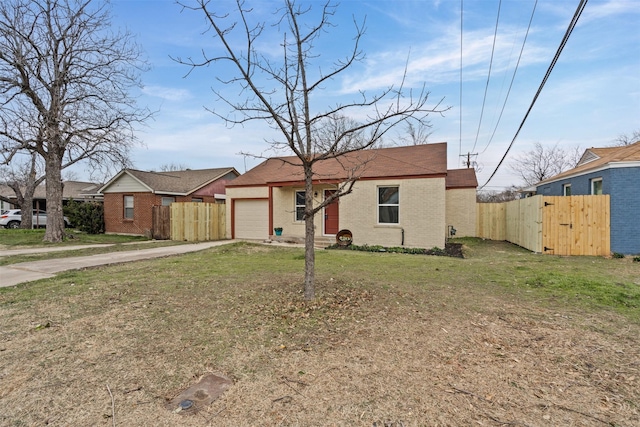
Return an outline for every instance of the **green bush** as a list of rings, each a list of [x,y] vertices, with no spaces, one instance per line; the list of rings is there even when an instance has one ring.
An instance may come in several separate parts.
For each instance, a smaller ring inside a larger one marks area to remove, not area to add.
[[[65,207],[65,213],[74,227],[81,231],[91,234],[100,234],[104,233],[104,208],[102,203],[94,202],[78,202],[71,200]]]
[[[624,254],[619,253],[615,252],[612,255],[613,258],[618,258],[618,259],[626,257],[624,255]]]
[[[384,252],[391,253],[410,254],[429,255],[448,256],[449,254],[445,250],[435,247],[431,249],[402,247],[386,247],[378,245],[364,245],[360,246],[356,245],[342,246],[335,244],[325,248],[328,249],[344,249],[357,251],[374,252]]]

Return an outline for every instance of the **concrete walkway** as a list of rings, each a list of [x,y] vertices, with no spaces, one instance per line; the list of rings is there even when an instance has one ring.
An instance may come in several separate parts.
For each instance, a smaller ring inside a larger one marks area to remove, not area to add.
[[[169,256],[204,250],[213,247],[233,243],[235,240],[224,240],[153,248],[116,252],[87,256],[62,258],[13,264],[0,267],[0,287],[13,286],[22,283],[52,277],[59,272],[97,266],[122,263]],[[29,249],[21,253],[32,253],[45,252],[53,250],[70,250],[109,245],[87,245],[78,247],[51,248]],[[22,250],[7,250],[4,255],[16,255]]]

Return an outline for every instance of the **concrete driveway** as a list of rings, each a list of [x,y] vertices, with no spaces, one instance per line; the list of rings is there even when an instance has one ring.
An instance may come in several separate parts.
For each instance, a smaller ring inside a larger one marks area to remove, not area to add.
[[[59,272],[97,266],[122,263],[181,254],[203,250],[213,247],[233,243],[235,240],[224,240],[222,241],[202,242],[190,244],[116,252],[87,256],[62,258],[13,264],[5,266],[0,266],[0,287],[13,286],[22,283],[52,277]],[[28,249],[29,253],[46,252],[51,250]],[[6,250],[5,255],[19,254],[19,250],[14,251]],[[64,247],[55,250],[71,250],[72,247]],[[79,248],[90,247],[84,246]]]

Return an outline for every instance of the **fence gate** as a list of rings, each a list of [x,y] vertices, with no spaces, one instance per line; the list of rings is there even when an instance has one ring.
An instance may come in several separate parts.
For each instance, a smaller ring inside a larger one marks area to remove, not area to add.
[[[226,238],[226,210],[224,204],[209,203],[181,202],[181,203],[171,203],[171,230],[170,234],[172,240],[189,241],[200,241],[221,240]]]
[[[170,238],[171,225],[170,218],[170,206],[153,206],[152,215],[152,235],[153,239],[160,240],[169,240]]]
[[[559,255],[584,255],[601,256],[610,254],[610,221],[609,198],[608,194],[600,196],[543,196],[543,249],[544,253]]]

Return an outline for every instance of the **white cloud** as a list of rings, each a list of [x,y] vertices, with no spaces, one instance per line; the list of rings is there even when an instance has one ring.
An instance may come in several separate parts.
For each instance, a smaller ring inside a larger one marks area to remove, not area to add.
[[[580,24],[585,24],[589,22],[611,16],[620,15],[633,14],[638,15],[640,12],[640,8],[637,0],[611,0],[603,3],[588,3],[580,19]]]
[[[189,91],[185,89],[166,87],[154,85],[148,85],[143,87],[142,92],[149,96],[156,97],[171,101],[182,101],[187,100],[193,98]]]
[[[438,38],[411,49],[407,71],[406,81],[408,86],[418,87],[424,82],[428,85],[453,83],[460,80],[460,41],[454,30],[450,29],[447,33]],[[365,90],[378,90],[398,83],[402,81],[409,49],[374,53],[370,55],[364,72],[349,76],[342,81],[341,92],[345,94]],[[463,77],[465,81],[486,79],[493,42],[493,34],[486,30],[477,30],[466,33],[463,43]],[[492,73],[499,73],[512,70],[516,63],[524,33],[520,28],[504,28],[497,36],[492,68]],[[551,50],[534,42],[529,38],[519,66],[524,67],[534,64],[549,63],[552,54]]]

